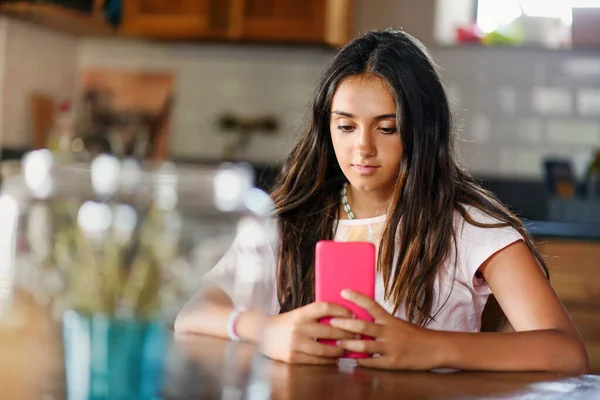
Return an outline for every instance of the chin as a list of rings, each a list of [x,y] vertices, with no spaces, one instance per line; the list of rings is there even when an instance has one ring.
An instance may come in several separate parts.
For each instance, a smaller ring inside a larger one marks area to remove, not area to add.
[[[350,184],[354,189],[365,192],[376,191],[381,189],[385,186],[376,179],[360,177],[358,178],[349,179]]]

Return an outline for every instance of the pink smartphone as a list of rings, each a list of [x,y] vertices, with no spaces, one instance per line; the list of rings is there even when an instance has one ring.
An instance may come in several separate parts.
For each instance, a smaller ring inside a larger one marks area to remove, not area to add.
[[[323,240],[317,243],[315,251],[315,301],[334,303],[341,305],[349,309],[357,318],[368,321],[373,321],[373,317],[367,312],[353,303],[342,298],[340,292],[344,289],[350,289],[374,299],[376,268],[376,261],[375,246],[369,242],[340,242]],[[344,357],[351,358],[369,358],[370,354],[350,352]],[[319,342],[335,346],[335,340],[324,339]],[[327,324],[331,318],[323,318],[319,322]],[[362,337],[367,340],[372,338]]]

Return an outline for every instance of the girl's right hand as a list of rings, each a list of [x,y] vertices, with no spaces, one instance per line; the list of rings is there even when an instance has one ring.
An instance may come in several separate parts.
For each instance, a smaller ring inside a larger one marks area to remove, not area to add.
[[[352,339],[354,335],[343,330],[319,323],[319,319],[327,317],[339,317],[352,318],[352,313],[344,307],[329,303],[315,302],[285,313],[269,317],[266,324],[262,343],[262,352],[267,356],[275,360],[296,364],[335,364],[338,358],[344,355],[345,351],[335,346],[328,345],[317,342],[316,339]]]

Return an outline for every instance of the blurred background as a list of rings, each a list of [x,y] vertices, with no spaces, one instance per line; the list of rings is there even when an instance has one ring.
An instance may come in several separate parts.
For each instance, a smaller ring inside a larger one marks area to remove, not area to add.
[[[0,1],[0,141],[2,161],[18,159],[28,150],[46,148],[67,159],[89,159],[100,152],[187,164],[217,164],[225,160],[249,161],[256,169],[256,185],[268,189],[302,128],[317,78],[337,49],[357,34],[373,29],[402,28],[426,43],[441,71],[456,114],[456,146],[464,166],[524,220],[551,264],[554,285],[582,331],[596,371],[600,370],[600,123],[600,1],[480,0],[48,0],[44,1]],[[3,175],[13,174],[12,163],[2,168]]]
[[[372,29],[403,28],[427,44],[440,68],[456,113],[457,147],[464,165],[526,219],[599,220],[600,212],[570,213],[547,199],[557,189],[563,197],[592,194],[594,187],[587,179],[600,143],[600,10],[599,1],[564,1],[550,3],[534,0],[314,0],[303,2],[292,0],[37,0],[0,2],[0,88],[0,141],[3,159],[18,158],[28,149],[45,147],[94,152],[106,151],[188,163],[213,163],[226,159],[247,160],[257,167],[260,186],[268,187],[302,126],[318,75],[338,48],[356,34]]]

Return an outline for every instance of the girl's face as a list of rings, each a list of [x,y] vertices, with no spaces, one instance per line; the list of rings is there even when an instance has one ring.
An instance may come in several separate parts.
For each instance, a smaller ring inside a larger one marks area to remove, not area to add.
[[[362,191],[379,191],[386,195],[390,195],[396,181],[402,154],[402,144],[399,129],[396,125],[396,104],[386,82],[373,75],[353,77],[343,80],[338,87],[333,97],[330,122],[330,130],[335,153],[341,169],[353,188]]]

